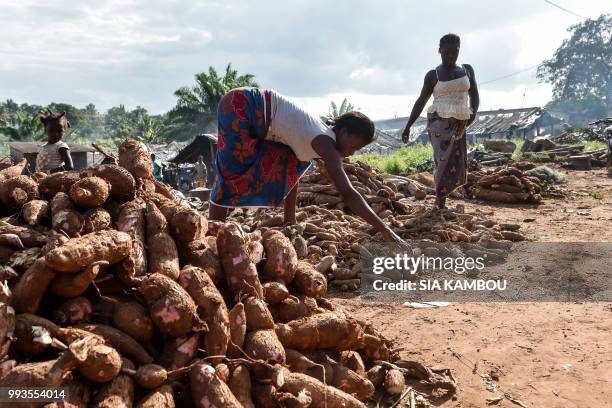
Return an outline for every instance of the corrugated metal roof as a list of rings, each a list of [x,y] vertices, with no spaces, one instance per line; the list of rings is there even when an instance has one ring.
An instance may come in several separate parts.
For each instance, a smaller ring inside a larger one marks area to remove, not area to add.
[[[17,150],[22,153],[27,154],[38,153],[40,145],[41,147],[45,143],[32,142],[12,142],[7,144],[11,148]],[[71,143],[67,143],[70,149],[71,153],[95,152],[96,150],[92,147]]]
[[[503,109],[492,111],[484,111],[478,112],[476,119],[467,130],[467,134],[489,134],[502,133],[514,130],[526,130],[536,125],[539,120],[545,118],[555,123],[562,123],[563,120],[553,115],[545,109],[536,107],[526,108],[505,110]]]
[[[168,162],[175,157],[178,152],[187,146],[190,142],[181,142],[173,141],[167,144],[157,145],[148,145],[149,151],[156,155],[156,159],[162,162]]]
[[[383,137],[383,142],[378,144],[385,148],[398,149],[404,145],[401,139],[401,134],[410,117],[399,117],[397,118],[386,119],[374,121],[377,131],[380,130],[391,137],[393,141],[389,141]],[[423,117],[419,117],[412,126],[411,131],[411,142],[415,140],[426,131],[427,119]]]
[[[177,163],[196,163],[198,156],[205,153],[210,154],[212,161],[212,155],[210,143],[217,144],[217,136],[212,134],[202,134],[195,137],[193,140],[177,153],[175,157],[169,160],[170,162]]]

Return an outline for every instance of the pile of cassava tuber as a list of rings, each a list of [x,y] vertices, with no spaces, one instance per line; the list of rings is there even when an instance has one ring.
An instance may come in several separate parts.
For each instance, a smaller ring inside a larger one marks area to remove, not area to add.
[[[382,218],[394,213],[406,215],[409,211],[409,206],[405,201],[405,196],[394,183],[380,175],[370,166],[360,161],[352,162],[345,158],[343,167],[353,186],[364,198],[373,210]],[[314,205],[325,208],[343,210],[345,206],[343,200],[323,166],[317,165],[316,169],[310,171],[300,179],[297,199],[300,206]]]
[[[270,229],[280,231],[291,240],[299,259],[305,259],[327,277],[329,285],[343,291],[355,290],[360,287],[360,278],[362,271],[361,258],[366,250],[365,243],[383,240],[371,226],[345,208],[342,202],[328,201],[333,188],[323,172],[316,170],[304,176],[300,183],[298,198],[303,197],[304,189],[308,190],[309,201],[318,203],[299,207],[296,213],[297,226],[284,226],[283,211],[263,209],[234,211],[231,217],[249,232],[260,233]],[[475,244],[493,241],[521,242],[527,238],[519,232],[520,224],[499,224],[487,214],[481,212],[465,213],[462,206],[440,210],[429,204],[416,203],[413,199],[406,199],[404,193],[416,196],[413,192],[433,193],[433,189],[425,186],[430,182],[420,173],[415,179],[391,177],[385,179],[364,163],[344,162],[345,168],[362,193],[369,191],[366,198],[378,213],[402,238],[410,240],[429,240],[433,242],[462,242]],[[386,201],[378,200],[388,194]]]
[[[470,196],[481,200],[508,203],[527,203],[536,204],[540,203],[542,199],[541,195],[542,191],[538,177],[526,175],[520,169],[510,166],[506,166],[472,172],[468,173],[468,183],[466,186],[466,190]]]
[[[171,189],[153,179],[149,152],[141,142],[125,141],[118,150],[118,165],[99,165],[80,171],[24,175],[25,162],[0,169],[0,210],[4,216],[0,229],[0,387],[66,387],[69,397],[65,402],[17,404],[13,406],[36,407],[362,407],[373,404],[391,405],[404,398],[409,387],[437,394],[453,395],[456,387],[450,372],[430,369],[418,363],[399,360],[393,345],[369,325],[351,317],[326,298],[327,278],[312,263],[308,253],[317,246],[321,259],[333,249],[321,241],[349,242],[343,233],[352,233],[356,243],[369,233],[355,218],[339,212],[313,207],[302,208],[299,217],[300,242],[273,228],[254,228],[246,222],[208,223],[205,217],[175,197]],[[341,222],[344,230],[328,228],[326,222]],[[417,394],[417,405],[426,406],[426,395]]]

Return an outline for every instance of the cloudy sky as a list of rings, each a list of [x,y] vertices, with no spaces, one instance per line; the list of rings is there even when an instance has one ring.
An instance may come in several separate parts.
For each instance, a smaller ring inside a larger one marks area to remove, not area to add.
[[[330,101],[347,97],[358,108],[376,119],[408,115],[426,72],[438,64],[437,43],[442,33],[455,32],[463,38],[460,61],[472,64],[481,83],[481,109],[543,105],[550,99],[550,86],[536,82],[534,66],[549,57],[567,35],[566,28],[582,19],[541,0],[468,0],[462,1],[370,0],[273,0],[245,1],[135,0],[85,1],[51,0],[43,2],[27,0],[0,0],[0,98],[32,103],[67,102],[81,107],[92,101],[101,110],[122,103],[130,109],[140,104],[156,114],[166,111],[174,105],[173,90],[193,83],[193,75],[212,65],[221,70],[229,61],[241,72],[253,72],[261,85],[295,98],[313,112],[326,113]],[[595,17],[612,11],[609,0],[553,0],[555,4],[584,17]],[[492,82],[486,82],[523,70],[520,74]]]

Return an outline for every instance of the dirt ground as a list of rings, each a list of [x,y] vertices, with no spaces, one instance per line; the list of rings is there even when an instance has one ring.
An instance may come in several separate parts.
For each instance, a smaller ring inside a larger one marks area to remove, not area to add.
[[[442,407],[487,407],[486,399],[508,393],[528,407],[590,408],[612,407],[612,303],[458,303],[438,309],[410,309],[398,303],[378,303],[338,296],[345,308],[358,317],[369,321],[402,348],[401,358],[419,361],[431,366],[451,368],[459,386],[456,398],[437,404]],[[522,225],[521,230],[532,240],[544,242],[612,242],[612,181],[602,169],[586,172],[568,172],[565,188],[572,192],[567,198],[546,200],[540,206],[508,205],[452,200],[448,205],[463,204],[467,212],[478,211],[490,212],[492,217],[499,222],[516,222]],[[497,389],[491,392],[481,374],[491,374],[499,379],[493,382]],[[509,400],[503,400],[493,407],[520,407]]]

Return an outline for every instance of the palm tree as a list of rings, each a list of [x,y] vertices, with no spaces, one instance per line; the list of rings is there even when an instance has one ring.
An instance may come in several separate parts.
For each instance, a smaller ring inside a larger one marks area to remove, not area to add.
[[[225,93],[234,88],[248,86],[258,87],[253,74],[247,74],[239,75],[237,70],[232,69],[231,63],[226,66],[224,75],[220,76],[213,66],[209,67],[208,72],[202,72],[195,75],[195,85],[178,89],[174,94],[177,98],[176,106],[169,113],[170,122],[168,132],[171,136],[182,138],[191,137],[206,130],[207,125],[216,118],[218,104]]]
[[[339,110],[335,102],[332,101],[330,104],[329,115],[332,119],[354,110],[354,106],[344,98],[341,104]]]
[[[163,118],[146,115],[140,118],[136,124],[136,139],[148,144],[158,144],[163,142],[164,140],[162,131],[164,126]]]

